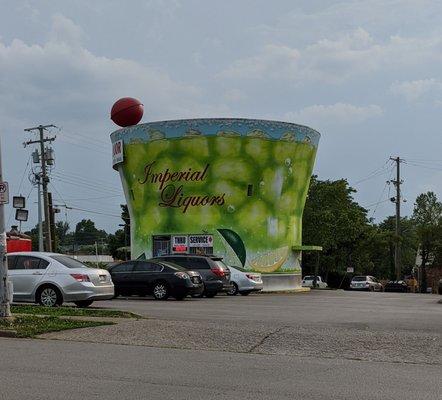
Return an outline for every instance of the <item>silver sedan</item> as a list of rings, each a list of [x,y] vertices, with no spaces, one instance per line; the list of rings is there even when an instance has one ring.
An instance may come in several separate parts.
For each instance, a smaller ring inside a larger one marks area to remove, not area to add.
[[[87,307],[94,301],[111,299],[114,295],[114,286],[107,270],[90,268],[78,261],[68,256],[54,253],[34,252],[19,252],[7,254],[9,275],[13,285],[13,301],[35,302],[45,306],[55,306],[60,305],[64,302],[73,302],[80,307]]]
[[[241,270],[238,268],[229,266],[229,269],[231,272],[230,280],[231,284],[231,289],[226,293],[233,296],[239,294],[245,296],[253,292],[257,292],[263,290],[263,284],[261,274],[245,270]]]

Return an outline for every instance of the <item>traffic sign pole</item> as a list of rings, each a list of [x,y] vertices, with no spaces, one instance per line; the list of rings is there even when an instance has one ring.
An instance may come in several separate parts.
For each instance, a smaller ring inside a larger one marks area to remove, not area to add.
[[[6,182],[3,183],[1,154],[1,142],[0,145],[0,192],[3,192],[0,196],[0,318],[7,318],[11,317],[10,307],[11,295],[11,286],[8,277],[8,269],[6,255],[7,250],[6,245],[5,218],[4,220],[4,204],[7,204],[9,200],[8,186]]]

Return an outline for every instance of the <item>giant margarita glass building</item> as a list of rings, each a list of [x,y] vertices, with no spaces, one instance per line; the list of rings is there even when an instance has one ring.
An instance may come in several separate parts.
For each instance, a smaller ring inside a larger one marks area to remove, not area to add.
[[[320,135],[317,131],[304,126],[282,122],[241,119],[190,119],[145,123],[117,130],[111,134],[113,146],[113,166],[120,174],[131,218],[131,258],[149,257],[167,253],[211,253],[222,256],[227,264],[265,273],[286,272],[301,277],[300,261],[302,248],[302,215]]]

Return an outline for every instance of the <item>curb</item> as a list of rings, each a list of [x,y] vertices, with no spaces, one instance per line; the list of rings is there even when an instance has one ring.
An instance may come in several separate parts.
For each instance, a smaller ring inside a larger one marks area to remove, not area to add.
[[[297,294],[308,293],[312,290],[309,288],[300,288],[298,289],[288,290],[274,291],[276,290],[270,291],[262,291],[258,294]]]
[[[0,337],[13,338],[17,337],[17,332],[14,330],[0,330]]]

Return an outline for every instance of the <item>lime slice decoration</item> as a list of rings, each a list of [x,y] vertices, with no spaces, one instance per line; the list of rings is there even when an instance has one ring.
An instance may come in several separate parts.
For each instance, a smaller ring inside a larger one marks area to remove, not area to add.
[[[232,230],[228,229],[217,229],[218,231],[232,249],[243,266],[245,265],[246,257],[246,250],[243,242],[241,238],[237,233]]]
[[[289,253],[289,247],[285,246],[265,254],[256,258],[250,262],[250,266],[251,266],[253,270],[261,272],[273,272],[278,270],[286,261],[288,257]]]

